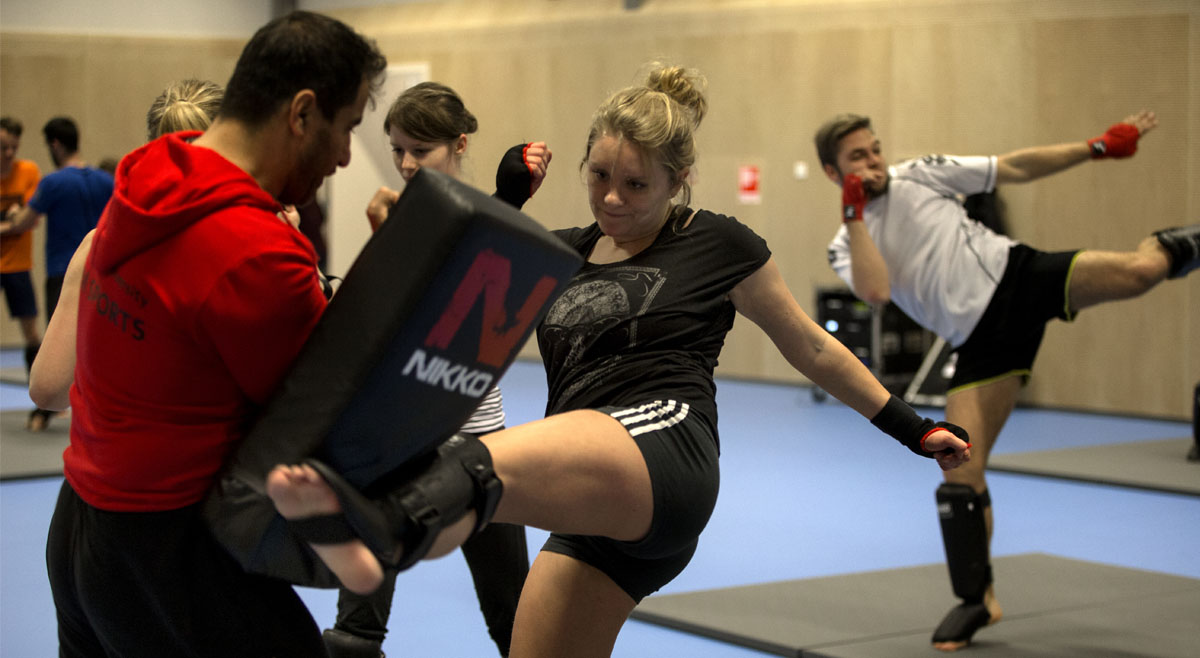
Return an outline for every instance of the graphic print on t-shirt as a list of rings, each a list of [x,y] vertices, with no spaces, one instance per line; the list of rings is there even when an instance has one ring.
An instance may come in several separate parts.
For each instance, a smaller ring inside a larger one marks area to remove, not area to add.
[[[572,369],[595,355],[615,355],[602,361],[589,364],[589,373],[577,381],[565,395],[604,378],[606,374],[620,359],[619,355],[638,345],[639,323],[666,282],[666,276],[659,268],[624,265],[608,265],[600,269],[587,268],[577,276],[550,308],[544,320],[543,331],[552,343],[570,346],[566,352],[553,355],[557,367]]]

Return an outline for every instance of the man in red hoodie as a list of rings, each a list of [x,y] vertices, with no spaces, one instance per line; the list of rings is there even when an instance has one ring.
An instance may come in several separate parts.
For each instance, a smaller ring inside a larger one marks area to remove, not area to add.
[[[289,584],[244,572],[211,537],[198,509],[223,462],[280,381],[326,305],[316,274],[316,254],[303,236],[277,216],[283,205],[309,201],[324,179],[349,162],[351,134],[387,63],[374,45],[337,20],[296,11],[262,27],[242,51],[217,118],[206,133],[166,135],[127,155],[120,164],[113,197],[98,225],[80,284],[76,367],[69,399],[73,410],[70,445],[63,454],[66,477],[50,527],[47,550],[49,575],[57,612],[61,656],[325,656],[318,627]]]

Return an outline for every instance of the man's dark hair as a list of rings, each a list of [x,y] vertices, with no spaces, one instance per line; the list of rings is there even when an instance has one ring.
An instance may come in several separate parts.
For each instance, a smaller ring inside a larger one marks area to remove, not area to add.
[[[871,123],[869,117],[848,113],[838,115],[823,124],[817,131],[814,137],[814,142],[821,165],[832,165],[837,170],[838,144],[843,137],[857,130],[864,128],[871,129]]]
[[[259,29],[243,49],[228,85],[218,116],[243,122],[254,127],[260,126],[299,91],[309,89],[315,92],[317,104],[326,119],[331,121],[339,109],[351,105],[356,99],[362,83],[368,81],[373,94],[381,82],[386,60],[373,41],[369,41],[341,22],[319,14],[303,11],[295,11],[272,21]]]
[[[18,120],[12,117],[6,116],[0,118],[0,128],[17,138],[21,137],[23,130],[23,124]]]
[[[57,140],[70,153],[78,152],[79,134],[76,123],[70,117],[61,116],[50,119],[43,127],[43,133],[47,144]]]

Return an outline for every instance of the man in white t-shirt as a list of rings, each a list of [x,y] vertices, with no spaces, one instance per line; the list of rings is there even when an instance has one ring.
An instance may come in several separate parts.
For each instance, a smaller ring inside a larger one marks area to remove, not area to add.
[[[965,647],[979,627],[998,621],[1003,613],[994,596],[988,552],[993,521],[984,473],[991,448],[1015,404],[1020,387],[1027,381],[1047,320],[1071,320],[1076,312],[1099,303],[1139,296],[1166,278],[1178,278],[1200,265],[1200,224],[1159,231],[1126,253],[1094,250],[1044,253],[996,233],[968,217],[960,198],[994,189],[997,184],[1032,181],[1095,158],[1132,156],[1139,138],[1158,124],[1152,111],[1132,115],[1091,140],[1027,148],[998,156],[926,156],[889,167],[867,116],[840,115],[823,124],[814,138],[825,174],[843,189],[843,225],[829,246],[829,263],[860,299],[876,305],[891,301],[916,321],[946,339],[958,356],[946,406],[946,420],[966,429],[972,438],[975,457],[961,468],[948,472],[936,495],[952,585],[963,603],[950,611],[933,635],[934,646],[947,652]]]

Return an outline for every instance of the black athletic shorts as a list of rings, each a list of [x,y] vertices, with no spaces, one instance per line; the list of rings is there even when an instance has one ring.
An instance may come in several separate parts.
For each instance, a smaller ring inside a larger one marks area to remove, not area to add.
[[[10,317],[15,318],[34,317],[38,315],[37,304],[29,270],[0,274],[0,286],[3,290],[10,313]]]
[[[1070,321],[1074,319],[1068,293],[1073,270],[1080,251],[1044,252],[1017,243],[1010,250],[1006,269],[984,313],[966,341],[956,349],[957,361],[949,386],[949,393],[986,384],[1012,376],[1019,376],[1027,382],[1048,321],[1055,318]]]
[[[697,547],[698,538],[715,507],[719,486],[718,447],[716,434],[708,420],[690,411],[686,403],[666,400],[633,407],[604,407],[597,409],[622,422],[637,444],[647,464],[653,491],[653,517],[648,535],[639,541],[628,542],[593,536],[552,534],[542,549],[576,558],[602,571],[637,602],[656,591],[676,577],[690,561]]]

